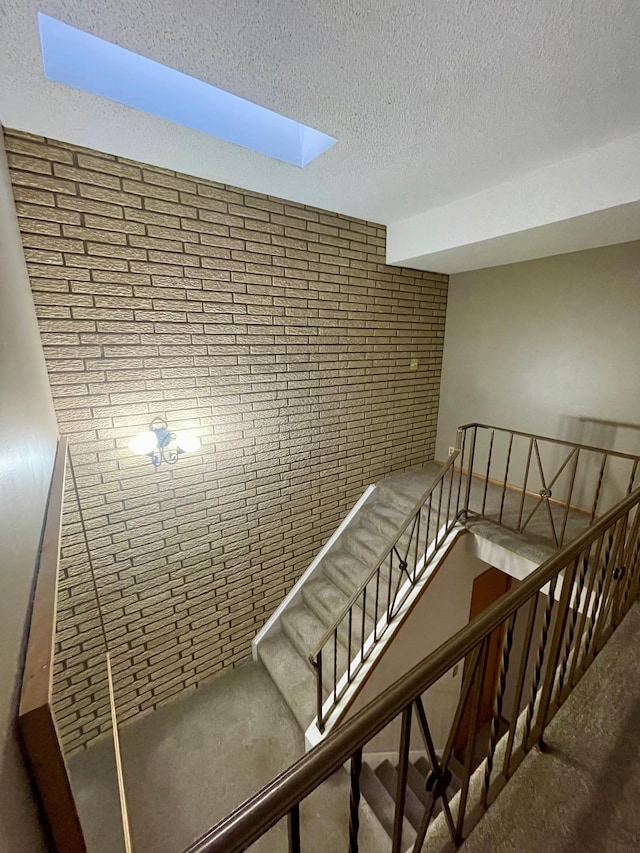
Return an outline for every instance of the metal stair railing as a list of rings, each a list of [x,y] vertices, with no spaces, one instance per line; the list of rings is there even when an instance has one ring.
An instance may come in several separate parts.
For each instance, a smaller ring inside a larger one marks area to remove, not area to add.
[[[547,541],[554,550],[594,521],[603,504],[615,502],[604,493],[612,480],[617,500],[632,491],[640,460],[637,456],[485,424],[471,423],[458,428],[455,448],[432,485],[415,502],[402,529],[387,540],[382,558],[356,589],[308,657],[316,676],[316,725],[321,733],[370,656],[401,612],[407,597],[439,555],[453,528],[463,519],[487,520],[513,533],[530,535]],[[347,668],[339,666],[339,637],[346,638]]]
[[[363,748],[396,719],[399,723],[398,774],[391,853],[400,853],[412,728],[416,726],[432,770],[427,780],[428,797],[412,853],[420,853],[433,818],[436,803],[440,801],[451,844],[457,849],[534,745],[542,745],[546,727],[638,597],[640,581],[640,487],[592,523],[583,533],[559,550],[518,585],[475,618],[348,721],[326,735],[322,742],[191,845],[185,853],[240,853],[260,838],[285,817],[288,821],[288,848],[291,853],[301,853],[304,825],[300,820],[300,803],[345,764],[350,763],[348,846],[350,853],[358,852],[360,787],[359,782]],[[465,672],[442,752],[435,752],[430,688],[462,665]],[[478,724],[480,704],[486,693],[489,645],[499,635],[499,672],[490,687],[492,714],[488,731]],[[461,784],[460,792],[452,796],[449,786],[453,766]],[[499,725],[506,721],[508,729],[499,740]]]
[[[456,470],[456,463],[464,452],[464,432],[459,429],[456,447],[433,483],[417,500],[409,513],[409,520],[399,532],[390,537],[384,548],[384,555],[349,599],[308,657],[316,673],[316,687],[317,725],[320,732],[324,732],[327,720],[401,609],[412,588],[422,577],[438,553],[441,546],[459,520],[462,482],[461,466]],[[338,635],[347,636],[347,673],[338,670]],[[328,656],[329,660],[330,688],[326,689],[323,665]]]

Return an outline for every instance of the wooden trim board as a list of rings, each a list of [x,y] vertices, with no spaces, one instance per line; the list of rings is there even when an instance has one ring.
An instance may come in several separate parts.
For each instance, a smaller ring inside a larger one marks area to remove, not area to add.
[[[39,560],[28,639],[18,715],[18,723],[25,750],[42,802],[56,848],[61,853],[86,853],[86,846],[70,782],[61,742],[54,718],[52,703],[52,688],[58,576],[61,539],[62,514],[68,442],[65,437],[60,437],[58,444],[45,516],[42,545]]]

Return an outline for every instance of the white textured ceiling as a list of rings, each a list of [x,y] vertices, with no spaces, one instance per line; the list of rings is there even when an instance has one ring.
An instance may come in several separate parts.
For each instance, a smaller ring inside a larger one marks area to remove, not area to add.
[[[629,0],[350,0],[0,0],[0,121],[7,125],[383,223],[396,222],[471,195],[640,131],[640,2]],[[330,151],[302,170],[44,79],[35,17],[38,10],[329,133],[339,140]]]

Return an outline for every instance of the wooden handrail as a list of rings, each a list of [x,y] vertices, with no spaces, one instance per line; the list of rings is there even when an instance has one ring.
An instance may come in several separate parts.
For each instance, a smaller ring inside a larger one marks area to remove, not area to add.
[[[67,437],[61,437],[58,442],[45,514],[42,542],[37,573],[21,693],[19,713],[21,717],[48,702],[51,696],[57,596],[57,581],[61,540],[63,503],[68,442]]]
[[[340,768],[359,750],[452,668],[558,575],[601,536],[640,503],[640,487],[601,517],[582,534],[558,551],[510,592],[504,595],[398,680],[351,719],[330,734],[318,745],[221,821],[187,849],[184,853],[235,853],[246,849],[283,818],[314,790]]]
[[[45,516],[42,541],[32,608],[18,716],[19,730],[57,850],[67,853],[86,853],[86,847],[70,783],[62,747],[54,716],[52,699],[58,580],[65,478],[68,444],[66,437],[61,437],[58,442]]]

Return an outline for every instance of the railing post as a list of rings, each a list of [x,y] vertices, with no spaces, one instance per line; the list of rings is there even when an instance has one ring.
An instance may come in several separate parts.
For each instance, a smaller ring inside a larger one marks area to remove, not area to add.
[[[300,826],[300,821],[299,804],[296,804],[289,813],[288,818],[288,839],[289,853],[301,853]]]
[[[358,853],[359,815],[360,789],[360,776],[362,764],[362,749],[358,749],[351,758],[350,779],[350,806],[349,829],[349,853]]]
[[[477,425],[474,425],[469,452],[469,460],[467,472],[467,482],[465,492],[465,500],[463,508],[463,512],[468,516],[471,487],[473,472],[473,467],[477,430]],[[462,466],[464,462],[462,459]]]
[[[320,733],[323,733],[325,728],[323,714],[323,682],[322,659],[322,650],[319,650],[315,660],[316,682],[317,725]]]
[[[412,713],[412,705],[408,705],[404,710],[402,716],[402,721],[398,771],[397,776],[397,785],[395,803],[395,811],[392,844],[392,853],[401,853],[402,845],[402,834],[404,818],[410,740]]]

